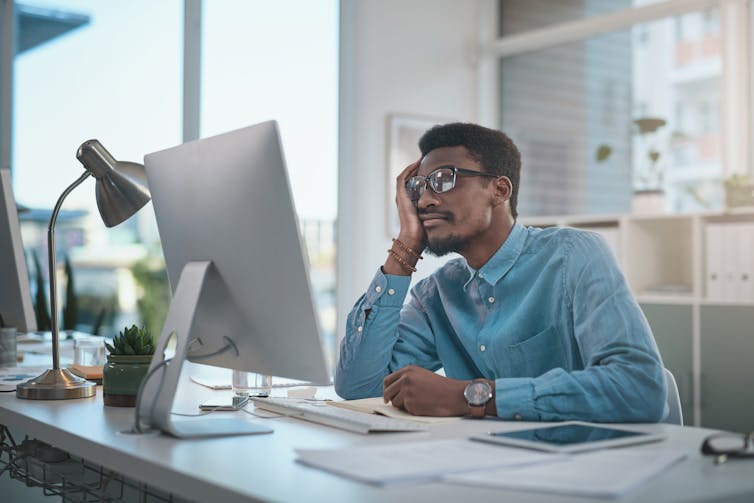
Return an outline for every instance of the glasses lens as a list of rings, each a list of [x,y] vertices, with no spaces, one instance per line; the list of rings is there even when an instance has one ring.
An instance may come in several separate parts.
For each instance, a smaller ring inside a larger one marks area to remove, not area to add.
[[[436,170],[429,175],[429,182],[436,193],[444,193],[449,191],[454,188],[455,182],[455,172],[449,168],[441,168]]]
[[[718,435],[709,438],[707,441],[709,448],[718,453],[735,452],[744,450],[746,447],[745,437],[742,435]]]
[[[411,200],[418,201],[423,193],[426,187],[425,179],[419,176],[415,176],[408,179],[406,183],[406,189]]]

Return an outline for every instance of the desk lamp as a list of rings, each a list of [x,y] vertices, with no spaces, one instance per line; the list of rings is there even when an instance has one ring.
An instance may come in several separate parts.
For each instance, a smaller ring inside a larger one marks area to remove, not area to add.
[[[96,180],[95,190],[98,207],[103,221],[107,227],[112,227],[121,223],[133,215],[150,200],[150,195],[145,185],[146,179],[143,165],[129,162],[116,161],[98,140],[88,140],[79,147],[76,157],[83,164],[85,172],[62,193],[53,210],[48,229],[48,251],[50,278],[49,282],[50,294],[53,368],[47,370],[38,377],[17,385],[16,391],[19,398],[48,400],[53,399],[71,399],[95,396],[95,383],[87,381],[74,375],[67,369],[61,369],[59,361],[59,341],[58,308],[56,285],[56,257],[54,233],[54,226],[63,201],[69,193],[90,176],[94,176]]]

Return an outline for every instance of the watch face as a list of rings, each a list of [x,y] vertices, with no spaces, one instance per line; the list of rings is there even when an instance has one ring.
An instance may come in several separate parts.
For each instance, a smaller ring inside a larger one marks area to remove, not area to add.
[[[481,381],[476,381],[469,384],[465,389],[464,396],[470,405],[483,405],[492,397],[492,391],[490,386],[488,383]]]

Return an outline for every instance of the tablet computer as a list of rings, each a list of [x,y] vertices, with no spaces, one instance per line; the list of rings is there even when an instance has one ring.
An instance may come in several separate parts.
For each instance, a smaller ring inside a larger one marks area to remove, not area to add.
[[[576,421],[569,421],[561,423],[514,431],[491,432],[486,435],[475,436],[471,439],[488,442],[552,452],[567,453],[580,452],[604,448],[623,446],[663,440],[667,436],[662,433],[649,433],[628,428]]]

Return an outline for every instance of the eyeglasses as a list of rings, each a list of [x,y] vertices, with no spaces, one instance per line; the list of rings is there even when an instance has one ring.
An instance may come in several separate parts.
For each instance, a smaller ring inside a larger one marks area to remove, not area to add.
[[[440,194],[448,192],[455,187],[457,175],[459,173],[471,176],[482,176],[498,178],[496,174],[475,171],[451,166],[445,166],[436,169],[426,176],[413,176],[407,180],[406,187],[409,196],[412,201],[418,201],[425,191],[428,185],[435,193]]]
[[[754,432],[742,435],[730,433],[715,434],[706,438],[701,447],[702,454],[716,456],[715,464],[722,464],[730,458],[754,458]]]

